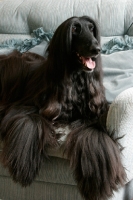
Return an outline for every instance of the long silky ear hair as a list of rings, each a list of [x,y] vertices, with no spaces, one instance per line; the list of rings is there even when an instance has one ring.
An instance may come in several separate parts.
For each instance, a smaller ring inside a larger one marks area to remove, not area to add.
[[[48,62],[49,67],[48,68],[51,75],[51,71],[53,72],[54,71],[54,77],[52,77],[52,79],[53,81],[56,77],[59,81],[59,78],[64,78],[65,73],[69,66],[70,59],[72,52],[71,45],[72,47],[72,26],[76,19],[77,21],[78,19],[78,17],[71,17],[62,23],[57,29],[51,41],[47,50],[48,54]],[[54,69],[53,68],[54,66]]]

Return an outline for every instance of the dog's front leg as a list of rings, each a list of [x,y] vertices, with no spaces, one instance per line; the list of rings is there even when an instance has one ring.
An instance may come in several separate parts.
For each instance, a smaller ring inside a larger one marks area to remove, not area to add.
[[[117,190],[118,186],[123,184],[125,180],[126,175],[125,174],[124,168],[121,163],[120,155],[120,151],[117,142],[113,138],[113,137],[108,135],[104,129],[96,122],[88,125],[87,124],[83,124],[73,130],[68,136],[66,143],[65,151],[67,155],[70,160],[70,164],[73,170],[74,177],[76,181],[81,194],[86,200],[103,200],[107,199],[113,195],[113,190]]]
[[[38,173],[42,162],[47,156],[47,149],[57,145],[57,140],[56,140],[54,131],[51,125],[47,120],[37,113],[36,108],[31,106],[15,106],[8,109],[1,123],[0,130],[1,136],[3,143],[3,150],[1,156],[1,161],[4,166],[8,168],[10,173],[12,177],[15,182],[19,182],[22,186],[26,186],[30,184],[34,179]]]

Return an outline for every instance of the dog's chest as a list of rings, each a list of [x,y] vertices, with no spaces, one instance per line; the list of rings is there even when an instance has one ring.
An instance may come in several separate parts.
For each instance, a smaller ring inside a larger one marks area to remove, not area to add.
[[[72,118],[73,119],[82,117],[87,115],[87,114],[89,110],[88,104],[89,100],[89,89],[87,85],[87,80],[83,77],[73,77],[70,85],[66,87],[64,102],[62,106],[62,113],[64,113],[68,118]]]

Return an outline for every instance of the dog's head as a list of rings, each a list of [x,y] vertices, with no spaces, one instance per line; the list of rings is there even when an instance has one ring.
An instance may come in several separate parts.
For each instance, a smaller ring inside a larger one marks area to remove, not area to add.
[[[100,44],[98,32],[98,29],[95,22],[91,19],[88,17],[81,17],[73,23],[71,29],[72,27],[72,52],[73,50],[75,54],[76,53],[78,60],[81,64],[83,70],[86,71],[93,71],[96,65],[96,59],[100,52]]]
[[[70,63],[73,59],[77,59],[75,60],[79,62],[78,69],[79,69],[90,72],[91,71],[93,71],[96,65],[96,58],[98,57],[100,50],[100,38],[98,29],[97,25],[94,20],[87,16],[82,16],[84,17],[72,17],[63,22],[57,29],[48,48],[49,55],[50,59],[52,59],[57,70],[58,70],[59,66],[61,67],[67,65],[71,66]]]

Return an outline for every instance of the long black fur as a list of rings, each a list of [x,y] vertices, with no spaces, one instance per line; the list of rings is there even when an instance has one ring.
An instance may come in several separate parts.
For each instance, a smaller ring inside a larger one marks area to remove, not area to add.
[[[47,152],[49,148],[56,148],[58,145],[58,134],[55,133],[55,128],[69,125],[71,130],[65,143],[65,153],[70,160],[70,166],[72,167],[75,180],[82,196],[87,200],[91,200],[106,199],[113,195],[113,191],[118,189],[119,185],[123,185],[126,177],[125,171],[121,161],[121,152],[117,140],[106,129],[106,121],[103,117],[107,115],[108,109],[108,104],[105,97],[102,79],[102,69],[100,51],[100,36],[97,24],[94,20],[86,16],[81,17],[72,17],[61,24],[57,29],[48,47],[46,59],[34,53],[26,53],[22,54],[16,51],[8,55],[0,56],[0,133],[3,144],[3,150],[1,156],[1,161],[4,166],[8,168],[13,179],[18,182],[23,186],[31,184],[39,171],[42,161],[48,157]],[[95,69],[90,69],[83,64],[83,57],[87,59],[90,58],[96,63]]]

